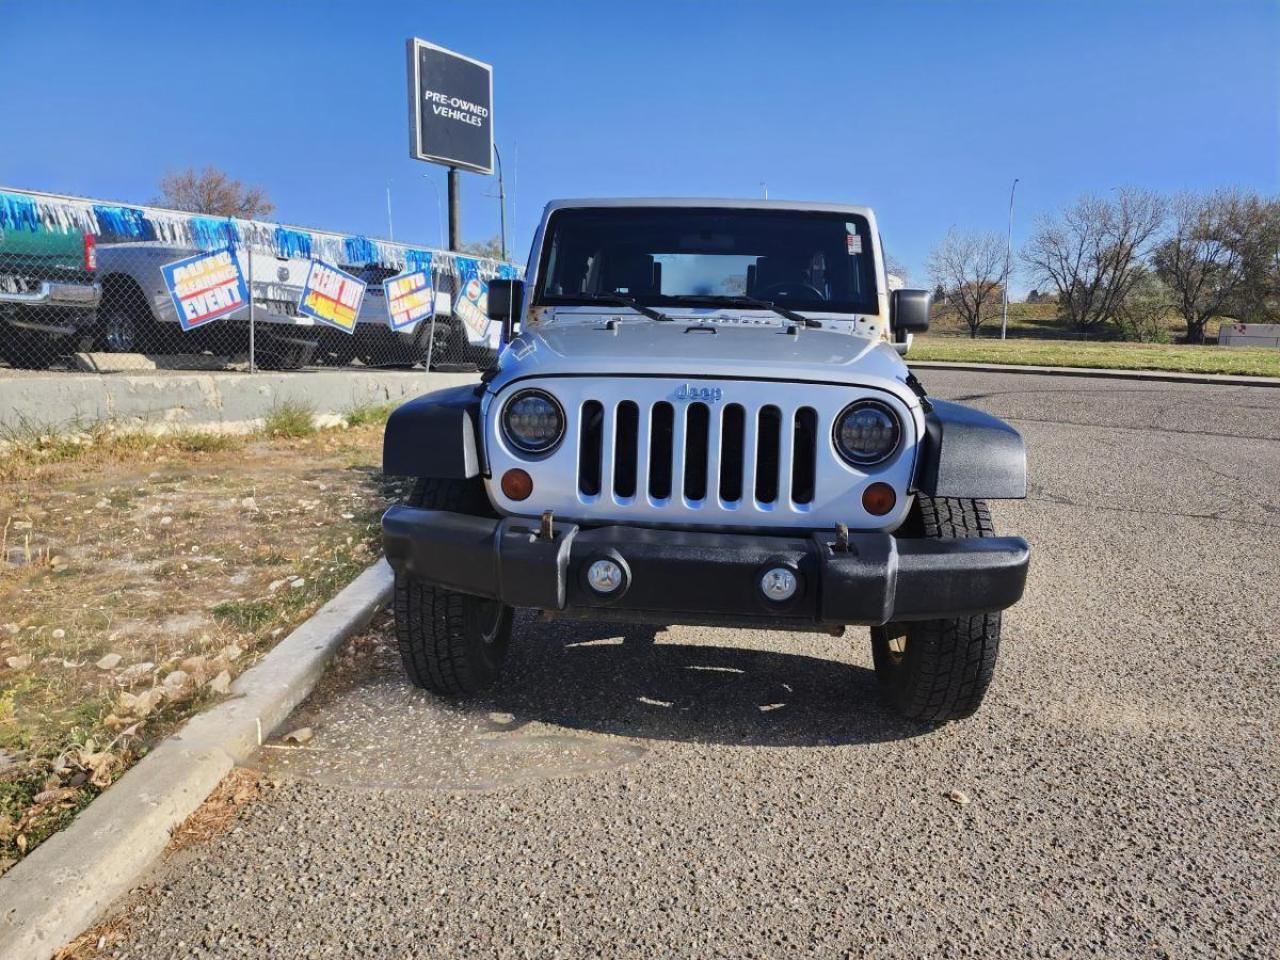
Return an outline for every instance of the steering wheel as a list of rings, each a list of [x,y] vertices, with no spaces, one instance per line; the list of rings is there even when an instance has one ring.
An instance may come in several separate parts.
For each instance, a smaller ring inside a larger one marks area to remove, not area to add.
[[[825,301],[826,297],[819,289],[805,282],[799,281],[780,281],[758,289],[752,295],[759,299],[768,299],[772,296],[781,299],[799,299]]]

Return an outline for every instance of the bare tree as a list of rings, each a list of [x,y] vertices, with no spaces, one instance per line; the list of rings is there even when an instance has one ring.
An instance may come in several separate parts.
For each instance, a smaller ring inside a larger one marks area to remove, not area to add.
[[[890,255],[886,255],[886,260],[885,269],[887,274],[897,277],[904,285],[908,285],[910,281],[910,273],[906,265],[900,260]]]
[[[1254,236],[1259,232],[1259,213],[1263,205],[1256,195],[1249,196],[1236,191],[1221,191],[1208,195],[1180,194],[1171,201],[1171,233],[1155,250],[1153,261],[1158,276],[1173,293],[1177,311],[1186,322],[1188,343],[1203,343],[1205,327],[1210,318],[1219,314],[1242,290],[1246,281],[1245,260],[1253,252]]]
[[[1002,297],[1002,288],[1005,260],[1005,241],[999,234],[992,232],[957,231],[953,228],[942,242],[932,250],[928,262],[930,277],[943,294],[944,301],[962,317],[968,326],[971,337],[977,337],[981,324],[999,315]]]
[[[223,171],[210,166],[199,172],[190,167],[183,171],[167,173],[160,183],[160,196],[153,202],[157,205],[185,211],[216,216],[251,219],[269,216],[276,208],[261,187],[247,187]]]
[[[1243,282],[1234,298],[1226,307],[1228,314],[1252,322],[1277,322],[1280,318],[1280,198],[1263,199],[1250,195],[1236,212],[1242,221],[1235,231],[1242,249]]]
[[[466,241],[461,244],[461,251],[469,256],[491,259],[501,259],[501,239],[497,234],[487,240],[481,241]]]
[[[1090,196],[1082,197],[1058,217],[1040,216],[1031,238],[1022,251],[1022,258],[1036,279],[1050,284],[1058,291],[1058,300],[1074,329],[1085,333],[1114,321],[1121,304],[1136,279],[1137,271],[1164,220],[1165,202],[1153,192],[1124,188],[1111,200]]]

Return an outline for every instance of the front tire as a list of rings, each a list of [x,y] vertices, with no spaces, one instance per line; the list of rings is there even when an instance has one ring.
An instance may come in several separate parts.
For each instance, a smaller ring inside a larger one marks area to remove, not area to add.
[[[499,678],[511,639],[512,608],[499,602],[423,584],[411,575],[402,573],[396,575],[394,594],[394,612],[397,642],[406,673],[414,685],[438,694],[453,696],[472,695],[492,685]],[[489,516],[493,512],[479,480],[418,479],[406,502],[410,506]]]
[[[874,665],[881,688],[893,709],[908,720],[939,723],[966,718],[978,710],[993,677],[1000,644],[1001,618],[1000,612],[964,617],[904,623],[892,623],[871,629]],[[902,534],[934,539],[995,536],[994,528],[986,502],[979,500],[922,496],[918,497]]]

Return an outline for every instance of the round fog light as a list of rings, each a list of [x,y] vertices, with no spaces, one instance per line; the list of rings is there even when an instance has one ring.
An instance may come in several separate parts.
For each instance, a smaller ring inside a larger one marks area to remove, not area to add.
[[[587,580],[591,588],[598,593],[605,594],[615,592],[623,583],[623,572],[621,568],[616,562],[606,559],[600,559],[590,565],[587,572]]]
[[[761,578],[760,586],[765,597],[774,602],[784,602],[794,596],[798,588],[798,579],[795,573],[784,567],[775,567],[766,571]]]
[[[523,501],[531,495],[533,488],[532,477],[523,469],[515,468],[505,472],[501,479],[501,489],[504,496],[513,501]]]

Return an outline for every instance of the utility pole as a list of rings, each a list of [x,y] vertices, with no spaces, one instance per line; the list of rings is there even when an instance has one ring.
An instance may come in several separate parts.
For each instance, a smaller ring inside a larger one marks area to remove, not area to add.
[[[493,148],[496,162],[499,188],[500,222],[500,240],[501,258],[504,263],[507,259],[507,238],[505,208],[505,188],[501,156],[495,143]]]
[[[449,232],[449,251],[457,252],[461,250],[460,227],[460,173],[456,167],[451,166],[448,171],[447,192]]]
[[[391,186],[389,181],[386,190],[386,198],[388,222],[388,239],[394,241],[394,232],[392,214]]]
[[[1009,205],[1006,261],[1004,273],[1001,334],[1001,340],[1007,339],[1007,312],[1009,292],[1008,288],[1011,265],[1011,246],[1014,200],[1014,196],[1019,178],[1014,178],[1011,188]]]

